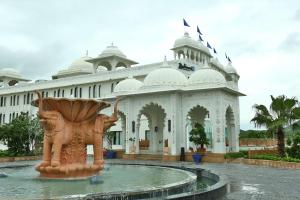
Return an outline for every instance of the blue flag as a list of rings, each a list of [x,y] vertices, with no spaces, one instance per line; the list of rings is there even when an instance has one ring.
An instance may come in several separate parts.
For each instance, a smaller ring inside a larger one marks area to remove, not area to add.
[[[217,54],[217,50],[216,52],[215,48],[213,48],[214,53]]]
[[[228,59],[228,57],[226,53],[225,54],[226,59]]]
[[[198,26],[197,27],[197,32],[200,34],[198,35],[203,35],[200,30]]]
[[[202,41],[204,40],[202,38],[200,34],[199,36],[199,40]]]
[[[231,64],[233,62],[231,60],[228,56],[228,60]]]
[[[189,25],[183,17],[183,22],[184,26],[191,27]]]
[[[212,49],[212,48],[208,42],[207,43],[207,47],[211,49]]]

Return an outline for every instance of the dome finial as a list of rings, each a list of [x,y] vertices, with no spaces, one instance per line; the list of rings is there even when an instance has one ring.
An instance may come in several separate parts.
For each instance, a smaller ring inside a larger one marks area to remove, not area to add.
[[[163,63],[162,67],[169,67],[166,56],[165,54]]]

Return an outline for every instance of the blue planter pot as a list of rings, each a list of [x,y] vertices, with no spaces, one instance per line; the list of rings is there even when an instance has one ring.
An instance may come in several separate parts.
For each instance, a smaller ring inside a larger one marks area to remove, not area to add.
[[[202,158],[203,157],[199,154],[193,154],[192,156],[195,163],[195,164],[199,164],[201,162]]]
[[[114,151],[107,151],[106,156],[107,159],[112,159],[116,158],[116,152]]]

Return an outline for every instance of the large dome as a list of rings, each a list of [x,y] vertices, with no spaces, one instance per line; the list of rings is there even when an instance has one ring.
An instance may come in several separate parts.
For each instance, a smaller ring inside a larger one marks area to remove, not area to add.
[[[175,42],[173,46],[173,48],[176,48],[184,46],[189,46],[200,50],[210,55],[209,49],[204,45],[202,43],[191,38],[187,32],[185,32],[183,37],[180,38],[175,40]]]
[[[21,78],[21,76],[20,72],[17,71],[17,70],[10,68],[2,68],[4,69],[0,69],[0,75],[3,76],[7,76],[15,78]]]
[[[102,53],[98,56],[101,57],[113,56],[113,55],[121,57],[126,58],[126,55],[120,50],[119,49],[116,45],[115,47],[112,43],[112,45],[106,47],[106,49],[102,51]]]
[[[147,86],[182,86],[187,84],[187,79],[183,73],[175,69],[168,67],[162,67],[160,68],[150,72],[145,78],[144,81],[144,85]]]
[[[139,88],[143,86],[143,83],[142,82],[135,79],[131,77],[129,77],[126,79],[121,81],[115,86],[114,91],[115,92],[126,92],[135,91],[139,89]]]
[[[224,86],[226,85],[226,81],[224,76],[219,72],[213,69],[207,67],[199,70],[198,70],[191,75],[188,81],[188,84],[191,85],[202,85],[208,87],[217,87]]]
[[[88,71],[93,72],[93,64],[85,61],[88,59],[91,59],[91,57],[85,56],[83,57],[82,57],[76,60],[70,65],[69,70],[77,70]]]
[[[210,62],[214,65],[223,70],[225,70],[223,65],[219,62],[218,58],[215,57],[211,59]]]
[[[236,70],[232,65],[231,62],[228,62],[227,66],[225,68],[226,72],[229,73],[234,74],[238,74]]]

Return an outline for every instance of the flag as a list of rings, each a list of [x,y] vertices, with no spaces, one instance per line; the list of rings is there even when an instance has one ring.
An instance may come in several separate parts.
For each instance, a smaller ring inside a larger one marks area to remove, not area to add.
[[[203,35],[200,30],[198,26],[197,27],[197,32],[200,34],[198,35]]]
[[[202,41],[204,40],[202,38],[200,34],[199,36],[199,40]]]
[[[231,64],[233,62],[231,60],[228,56],[228,60]]]
[[[184,26],[191,27],[189,25],[183,17],[183,22]]]
[[[216,52],[215,48],[213,48],[214,53],[217,54],[217,50]]]
[[[211,49],[212,49],[212,48],[208,42],[207,43],[207,47]]]
[[[226,59],[228,59],[228,57],[226,53],[225,54]]]

